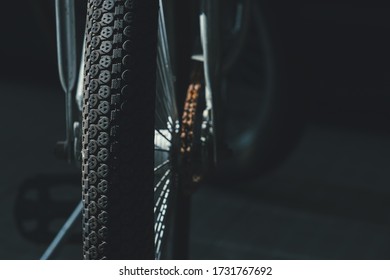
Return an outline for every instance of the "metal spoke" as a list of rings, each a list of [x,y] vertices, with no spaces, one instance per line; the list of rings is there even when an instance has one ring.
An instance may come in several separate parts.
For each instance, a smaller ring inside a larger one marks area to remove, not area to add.
[[[165,108],[166,111],[168,116],[174,116],[175,114],[173,107],[172,101],[169,93],[172,92],[173,94],[173,90],[168,88],[168,87],[166,84],[164,88],[163,86],[163,96],[159,96],[158,98],[159,100]],[[167,77],[160,77],[163,79],[167,79]]]
[[[165,89],[161,88],[159,88],[157,95],[157,102],[158,100],[157,108],[159,108],[162,110],[157,110],[157,113],[160,115],[166,116],[167,117],[171,115],[171,112],[167,105],[167,102],[164,102],[162,99],[161,95],[164,94]],[[159,92],[162,92],[162,94],[159,94]]]
[[[166,160],[166,161],[162,163],[154,168],[154,172],[156,172],[165,166],[170,163],[170,160]]]
[[[156,115],[158,119],[161,123],[165,123],[162,119],[160,115],[161,114],[156,114]],[[166,123],[168,123],[172,126],[170,127],[173,127],[173,123],[168,119],[167,118]],[[172,133],[172,130],[168,129],[171,133]]]
[[[157,148],[155,148],[154,151],[161,152],[165,152],[169,153],[170,151],[165,149]]]
[[[156,210],[158,207],[160,211],[158,211],[159,215],[157,221],[160,221],[161,219],[160,213],[164,212],[163,211],[163,206],[167,204],[166,203],[169,193],[170,190],[169,190],[168,186],[170,182],[170,180],[167,180],[166,184],[164,185],[163,190],[162,190],[155,206],[154,211],[156,214]],[[161,205],[159,208],[158,206],[161,204]]]
[[[162,1],[160,1],[158,40],[157,57],[157,83],[155,121],[156,119],[155,134],[155,160],[162,163],[158,165],[154,168],[155,175],[154,198],[154,221],[155,237],[154,241],[155,249],[155,256],[158,260],[161,255],[161,250],[165,245],[164,234],[166,231],[166,210],[169,205],[168,196],[171,190],[172,183],[171,176],[173,172],[172,168],[172,164],[166,153],[170,153],[172,145],[173,139],[176,135],[178,117],[177,112],[174,87],[173,75],[170,63],[168,44],[165,27]]]
[[[159,129],[155,129],[155,131],[156,131],[164,138],[170,143],[172,143],[172,141],[167,138]]]
[[[171,171],[169,168],[161,178],[159,182],[155,185],[154,190],[156,192],[158,188],[159,188],[161,183],[167,178]]]

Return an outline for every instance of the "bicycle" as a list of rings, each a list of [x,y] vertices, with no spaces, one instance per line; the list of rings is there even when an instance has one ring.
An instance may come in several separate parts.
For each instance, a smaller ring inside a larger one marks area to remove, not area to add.
[[[69,162],[80,165],[82,172],[82,200],[59,236],[42,258],[49,258],[81,210],[83,223],[83,258],[88,259],[135,259],[188,258],[188,238],[190,195],[203,180],[226,177],[226,169],[235,177],[256,162],[258,155],[265,156],[257,149],[260,132],[267,131],[272,122],[265,120],[265,129],[260,130],[264,117],[255,112],[255,120],[243,129],[231,132],[225,125],[229,118],[226,109],[227,76],[237,61],[251,32],[249,21],[253,17],[251,7],[259,12],[258,4],[251,0],[205,1],[191,3],[199,9],[199,16],[190,16],[198,10],[189,8],[186,14],[180,13],[177,17],[186,32],[177,37],[177,27],[170,22],[166,25],[164,12],[169,3],[162,0],[88,0],[86,29],[81,66],[76,91],[76,52],[74,36],[74,4],[72,0],[56,0],[58,56],[61,82],[66,95],[66,141],[58,143],[58,149]],[[262,64],[265,71],[265,88],[275,85],[276,73],[269,36],[258,13],[256,33],[260,35],[263,56],[268,58]],[[168,44],[175,44],[175,70],[171,65],[172,50]],[[188,40],[185,47],[178,49],[178,42],[182,42]],[[172,1],[170,5],[184,5],[179,1]],[[230,20],[226,20],[226,15],[231,15]]]

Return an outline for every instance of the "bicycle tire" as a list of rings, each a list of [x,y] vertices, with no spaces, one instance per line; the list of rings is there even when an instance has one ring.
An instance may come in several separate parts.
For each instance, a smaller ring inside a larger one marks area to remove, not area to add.
[[[298,142],[302,133],[304,126],[303,116],[305,111],[303,99],[302,85],[298,85],[292,68],[286,57],[285,44],[280,37],[281,27],[275,20],[275,11],[268,1],[248,1],[248,28],[243,45],[243,49],[232,67],[223,78],[223,111],[222,133],[225,140],[225,145],[221,150],[225,152],[225,156],[220,162],[214,181],[221,183],[251,180],[274,170],[287,158]]]
[[[156,63],[158,0],[88,0],[85,51],[82,139],[82,181],[83,211],[83,255],[85,259],[155,259],[154,226],[154,140],[156,77]]]

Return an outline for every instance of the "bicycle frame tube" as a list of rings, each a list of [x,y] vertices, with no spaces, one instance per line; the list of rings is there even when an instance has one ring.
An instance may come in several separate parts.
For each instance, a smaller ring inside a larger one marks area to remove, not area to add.
[[[74,0],[56,0],[56,20],[57,42],[57,51],[59,75],[62,87],[65,92],[66,118],[66,141],[59,143],[68,161],[72,161],[73,157],[74,127],[72,110],[73,112],[73,99],[72,92],[75,85],[77,73],[76,66],[76,50],[75,21]]]
[[[223,131],[221,117],[221,113],[217,106],[221,106],[221,92],[220,88],[221,72],[220,42],[220,20],[219,15],[222,1],[218,0],[204,0],[202,4],[202,9],[199,20],[200,20],[200,29],[201,41],[203,50],[204,70],[206,86],[206,109],[203,113],[211,115],[213,134],[214,134],[213,141],[214,150],[213,157],[214,164],[218,164],[219,152],[218,148],[222,146],[222,139]]]

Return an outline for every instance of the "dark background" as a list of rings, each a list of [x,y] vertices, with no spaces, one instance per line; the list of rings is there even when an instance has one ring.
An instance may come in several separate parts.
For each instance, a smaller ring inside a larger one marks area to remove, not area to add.
[[[278,168],[267,174],[249,181],[222,185],[205,185],[193,196],[190,257],[198,259],[388,259],[390,255],[390,174],[389,121],[390,89],[390,10],[386,7],[366,8],[336,7],[331,4],[315,5],[301,1],[290,7],[282,1],[275,1],[272,5],[280,36],[283,42],[287,62],[297,70],[293,75],[307,97],[295,110],[305,112],[303,133],[296,147]],[[78,170],[55,158],[53,152],[55,141],[64,139],[64,95],[61,90],[57,74],[55,39],[54,1],[7,1],[1,4],[3,11],[0,21],[1,44],[0,89],[2,100],[0,104],[0,259],[38,259],[50,239],[42,232],[21,233],[19,225],[30,231],[40,225],[43,229],[46,220],[53,222],[49,228],[53,230],[60,225],[62,217],[76,205],[79,197]],[[74,242],[65,246],[58,258],[81,258],[81,246],[76,233]],[[78,14],[83,15],[81,0]],[[300,90],[299,86],[291,91],[291,95]],[[84,23],[80,19],[77,24],[82,27]]]

